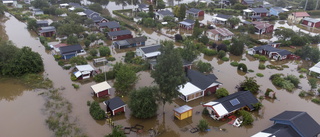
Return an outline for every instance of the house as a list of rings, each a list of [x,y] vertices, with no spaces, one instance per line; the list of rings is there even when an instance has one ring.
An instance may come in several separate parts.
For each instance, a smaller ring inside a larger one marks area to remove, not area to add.
[[[97,97],[101,97],[110,95],[110,91],[111,87],[108,83],[109,82],[105,81],[100,83],[99,83],[91,86],[92,91],[93,89],[93,94]]]
[[[231,40],[234,35],[232,32],[225,28],[217,28],[209,30],[206,33],[206,34],[210,40],[211,39],[217,41],[227,40]]]
[[[248,49],[248,54],[251,55],[258,54],[265,55],[269,58],[275,59],[276,60],[293,59],[297,59],[301,58],[291,53],[290,51],[283,49],[274,48],[273,46],[269,45],[263,45],[261,46],[260,46]]]
[[[137,10],[139,12],[143,12],[148,13],[149,11],[149,5],[145,4],[139,4]]]
[[[71,58],[80,54],[85,54],[86,52],[82,49],[81,45],[77,44],[78,45],[63,46],[59,48],[61,56],[63,57],[61,58],[66,60]]]
[[[38,20],[36,21],[37,27],[48,27],[49,25],[47,20]]]
[[[250,137],[281,137],[315,137],[319,136],[320,132],[320,126],[308,113],[300,111],[285,111],[270,119],[272,122],[273,120],[273,125],[270,127],[262,131],[257,133]]]
[[[209,112],[211,117],[216,120],[219,120],[225,117],[226,116],[231,114],[238,110],[243,109],[250,111],[253,111],[254,109],[253,103],[254,104],[255,104],[259,102],[255,96],[249,91],[239,91],[237,92],[222,98],[203,104],[203,105]]]
[[[175,117],[179,119],[180,120],[182,120],[192,116],[193,110],[193,108],[187,105],[185,105],[174,109],[174,113]]]
[[[146,46],[137,48],[136,51],[136,56],[139,56],[143,58],[141,59],[149,59],[156,58],[157,56],[161,54],[162,53],[158,50],[163,46],[161,45],[153,45],[149,46]]]
[[[320,26],[320,19],[317,19],[306,17],[302,19],[302,23],[300,24],[306,25],[306,26],[314,28],[315,26],[315,28],[319,28]]]
[[[187,18],[190,17],[196,18],[204,16],[204,11],[199,9],[192,8],[187,10],[186,11],[186,16]]]
[[[293,22],[300,22],[303,18],[311,16],[306,12],[294,12],[292,13],[288,16],[288,19],[292,21]]]
[[[261,20],[264,17],[268,16],[269,11],[265,8],[249,8],[251,9],[247,9],[243,10],[243,13],[245,17],[251,19],[253,21]]]
[[[174,17],[174,15],[171,11],[167,10],[161,10],[155,13],[157,19],[159,20],[163,20],[164,17],[169,16]]]
[[[68,10],[71,11],[73,11],[78,8],[84,9],[85,8],[78,3],[74,3],[70,2],[69,4],[68,2],[68,8],[69,6]]]
[[[44,13],[42,10],[38,9],[33,9],[33,16],[43,15]]]
[[[212,21],[213,23],[218,24],[222,24],[226,25],[227,23],[227,21],[228,19],[234,17],[231,15],[218,14],[215,16],[213,16]]]
[[[2,0],[3,5],[12,6],[16,7],[18,3],[17,4],[17,0]]]
[[[59,8],[65,8],[69,7],[69,4],[67,3],[61,3],[63,4],[59,4]]]
[[[107,37],[112,40],[121,40],[126,39],[133,38],[132,34],[130,30],[121,30],[117,31],[107,32]]]
[[[309,68],[309,74],[310,76],[311,72],[314,72],[320,74],[320,62],[318,62],[318,63],[313,66],[314,67]]]
[[[147,39],[146,37],[142,36],[143,37],[139,37],[127,39],[113,42],[113,45],[116,46],[114,47],[119,49],[131,47],[141,46],[145,46],[145,43]]]
[[[112,21],[108,22],[98,23],[98,27],[100,31],[104,31],[102,30],[106,28],[109,32],[115,31],[119,31],[121,29],[121,25],[117,22],[115,21]]]
[[[288,11],[287,9],[280,7],[271,7],[269,10],[269,15],[272,16],[279,16],[279,13],[282,13]]]
[[[195,21],[190,19],[186,19],[186,20],[179,22],[179,27],[187,30],[192,30],[194,26]]]
[[[56,32],[56,28],[53,26],[49,26],[47,27],[41,27],[39,31],[39,36],[50,37],[52,37]]]
[[[270,24],[266,22],[261,22],[256,21],[252,22],[255,28],[255,32],[256,34],[260,34],[273,33],[274,25],[272,24]]]
[[[64,43],[58,43],[60,44],[53,45],[53,49],[55,53],[60,53],[60,47],[68,46],[68,44]]]
[[[202,97],[209,94],[215,93],[216,89],[221,85],[221,83],[216,81],[218,79],[214,74],[210,74],[206,75],[198,71],[189,69],[185,69],[186,73],[186,77],[188,78],[188,82],[182,86],[183,85],[179,86],[179,90],[178,91],[182,94],[178,96],[183,100],[187,102],[191,101],[198,98]]]
[[[95,72],[94,73],[94,68],[90,65],[79,65],[75,66],[75,67],[77,71],[73,73],[76,77],[78,79],[86,79],[91,77]]]
[[[89,9],[84,9],[84,13],[86,14],[87,18],[92,19],[92,18],[100,16],[100,13],[98,13]]]
[[[117,114],[118,113],[125,112],[125,108],[126,104],[119,98],[121,97],[115,97],[113,98],[103,102],[104,104],[105,106],[106,104],[106,111],[111,113],[113,116]]]
[[[90,19],[92,19],[96,26],[100,23],[108,22],[108,20],[100,16],[94,16]]]

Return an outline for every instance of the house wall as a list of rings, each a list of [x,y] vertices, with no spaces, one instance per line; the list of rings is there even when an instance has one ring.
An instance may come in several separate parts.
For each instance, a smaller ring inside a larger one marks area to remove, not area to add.
[[[204,16],[204,11],[200,11],[198,14],[198,16]]]
[[[186,95],[186,100],[184,101],[189,102],[190,101],[198,98],[204,96],[202,91],[198,92],[191,94],[187,96]]]
[[[109,93],[108,89],[103,91],[102,91],[95,95],[98,97],[101,97],[109,95]]]
[[[214,94],[215,93],[217,88],[219,85],[216,85],[218,86],[214,86],[206,89],[205,88],[204,95],[208,95],[208,92],[211,92],[209,93]]]
[[[62,58],[66,60],[76,56],[76,54],[74,54],[64,55],[66,54],[62,55]]]
[[[181,119],[179,120],[182,120],[192,116],[192,109],[190,110],[185,112],[181,114]]]
[[[56,33],[54,32],[44,32],[46,33],[41,33],[41,36],[47,37],[51,37]]]
[[[121,112],[125,112],[125,110],[124,106],[122,107],[121,107],[112,111],[113,112],[113,116],[114,115]]]
[[[112,40],[122,40],[126,39],[133,38],[132,34],[130,34],[126,35],[117,36],[117,38],[115,38],[115,39],[111,37]]]
[[[193,29],[193,25],[189,26],[181,24],[179,24],[179,27],[184,29],[191,30]]]
[[[262,17],[266,17],[267,15],[267,13],[261,13],[260,16]]]
[[[319,28],[320,26],[320,22],[316,22],[315,25],[316,28]]]

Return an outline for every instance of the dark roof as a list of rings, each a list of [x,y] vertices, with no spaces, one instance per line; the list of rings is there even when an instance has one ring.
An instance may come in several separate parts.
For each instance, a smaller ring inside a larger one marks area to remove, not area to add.
[[[249,25],[254,23],[244,20],[240,22],[244,23],[242,24],[246,24]]]
[[[126,46],[131,45],[126,41],[128,40],[119,40],[121,41],[116,41],[113,43],[119,46]]]
[[[147,40],[146,37],[142,36],[143,37],[138,37],[127,39],[125,40],[130,44],[132,44],[141,42],[145,42]]]
[[[77,51],[82,50],[82,49],[81,45],[77,44],[77,45],[64,46],[59,48],[60,49],[60,53],[63,54]]]
[[[42,28],[38,31],[41,33],[50,32],[56,31],[55,27],[53,26],[49,26],[47,27],[40,27]]]
[[[192,64],[192,63],[193,62],[189,61],[183,59],[183,66],[193,65]]]
[[[138,7],[140,9],[144,8],[148,8],[150,6],[146,4],[139,4]]]
[[[117,28],[121,27],[119,23],[115,21],[111,21],[109,22],[105,22],[97,24],[101,27],[115,28]]]
[[[36,21],[36,24],[48,24],[48,21],[46,20],[40,20]]]
[[[242,0],[247,4],[254,4],[256,2],[253,0]]]
[[[290,50],[289,52],[288,50],[275,48],[270,45],[261,45],[263,46],[254,47],[253,49],[256,51],[263,50],[271,52],[276,52],[282,56],[285,55],[291,54]]]
[[[162,45],[154,45],[150,46],[140,47],[140,49],[145,53],[143,54],[154,52],[159,51],[159,49],[160,49]]]
[[[297,111],[285,111],[280,114],[270,119],[270,120],[275,122],[276,123],[284,124],[283,120],[284,121],[289,124],[287,125],[291,125],[293,129],[295,129],[301,136],[308,137],[313,137],[318,135],[319,133],[320,135],[320,126],[310,115],[305,112]]]
[[[254,108],[252,104],[258,103],[259,102],[255,96],[249,91],[239,91],[232,94],[222,98],[215,100],[214,101],[214,102],[218,102],[222,104],[228,112],[231,112],[238,109],[246,106],[250,108],[250,110],[253,110]],[[235,100],[233,99],[237,99],[239,104],[233,105],[232,106],[231,100]]]
[[[256,13],[268,13],[269,11],[265,8],[254,8],[250,9],[252,10]]]
[[[260,132],[269,133],[271,134],[270,137],[274,136],[273,135],[277,137],[300,137],[300,136],[291,126],[282,124],[274,124],[274,125]]]
[[[198,71],[194,70],[188,69],[186,75],[189,80],[189,82],[196,86],[202,90],[204,90],[210,86],[211,84],[216,83],[221,83],[216,81],[218,79],[214,74],[210,74],[206,75]]]
[[[196,14],[200,12],[201,11],[203,10],[192,8],[188,10],[185,12],[190,13],[196,13]]]
[[[108,100],[104,102],[111,110],[114,110],[126,104],[119,98],[121,97],[115,97],[113,98]]]
[[[261,19],[261,16],[260,15],[256,15],[254,16],[250,16],[250,18],[255,19]]]
[[[69,6],[76,7],[80,7],[82,6],[78,3],[73,3],[72,2],[68,3]]]
[[[162,15],[165,16],[174,16],[174,15],[171,11],[167,10],[160,10],[162,11],[158,11],[157,13]]]
[[[95,23],[99,22],[104,19],[106,18],[104,18],[99,15],[98,16],[94,16],[91,18]]]
[[[227,15],[221,14],[217,14],[216,17],[227,19],[231,18],[233,16],[231,15]]]
[[[95,17],[91,15],[94,15],[100,16],[100,14],[96,12],[89,9],[85,9],[84,12],[88,17],[93,19],[94,21],[93,17]]]
[[[108,32],[108,35],[111,36],[118,36],[131,34],[131,31],[129,30],[120,30],[118,31]]]

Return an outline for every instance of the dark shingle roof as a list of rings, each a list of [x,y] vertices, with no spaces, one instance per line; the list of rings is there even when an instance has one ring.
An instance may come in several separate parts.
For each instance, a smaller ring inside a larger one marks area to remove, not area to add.
[[[150,6],[146,4],[140,4],[139,3],[138,8],[142,9],[143,8],[148,8]]]
[[[268,13],[269,11],[265,8],[252,8],[252,10],[256,13]]]
[[[143,54],[154,52],[159,51],[159,49],[160,49],[162,45],[154,45],[150,46],[143,47],[139,48],[145,53]]]
[[[46,20],[40,20],[36,21],[36,24],[48,24],[48,21]]]
[[[162,15],[165,16],[174,16],[174,15],[171,11],[167,10],[160,10],[162,11],[158,11],[157,13]]]
[[[195,21],[190,19],[186,19],[183,21],[191,24],[194,24],[195,22]]]
[[[91,19],[96,23],[102,21],[100,20],[106,19],[100,16],[93,16]]]
[[[231,112],[238,109],[243,107],[246,106],[250,108],[250,110],[253,110],[254,108],[252,104],[258,103],[259,102],[255,96],[249,91],[239,91],[237,92],[222,98],[215,100],[214,101],[214,102],[218,102],[222,104],[228,112]],[[237,99],[239,102],[240,103],[236,105],[232,105],[230,101],[234,99]]]
[[[253,49],[256,51],[263,50],[271,52],[276,52],[283,56],[283,55],[287,55],[292,53],[291,52],[287,50],[275,48],[270,45],[261,45],[263,46],[254,47]]]
[[[104,102],[111,110],[115,110],[115,109],[125,105],[125,103],[119,98],[121,97],[115,97],[113,98],[108,100]]]
[[[211,84],[216,83],[221,83],[216,81],[218,79],[214,74],[210,74],[206,75],[198,71],[194,70],[188,69],[186,74],[188,79],[189,79],[189,82],[196,86],[202,90],[203,90],[209,87]]]
[[[262,131],[262,132],[266,133],[270,133],[271,135],[269,136],[273,137],[271,136],[273,135],[277,137],[300,137],[300,136],[291,126],[282,124],[274,124],[274,125]]]
[[[284,121],[289,122],[290,125],[294,127],[291,127],[296,130],[301,136],[308,137],[313,137],[319,134],[320,134],[320,126],[310,115],[305,112],[297,111],[285,111],[280,114],[270,119],[270,120],[275,122],[276,124],[279,120],[281,123],[279,124],[283,124],[284,123],[280,121]]]
[[[227,15],[221,14],[217,14],[216,17],[227,19],[231,18],[233,16],[231,15]]]
[[[132,44],[141,42],[145,42],[147,40],[146,37],[141,36],[143,37],[138,37],[127,39],[125,40],[130,44]]]
[[[41,33],[49,32],[56,31],[55,27],[53,26],[50,26],[46,27],[41,27],[41,30],[38,31]]]
[[[121,27],[119,23],[115,21],[111,21],[109,22],[105,22],[97,24],[101,27],[115,28],[117,28]]]
[[[192,8],[188,10],[185,12],[190,13],[195,13],[196,14],[200,12],[201,11],[203,10]]]
[[[64,46],[59,48],[60,49],[60,53],[63,54],[77,51],[82,50],[82,49],[81,45],[77,44],[77,45]]]
[[[120,30],[118,31],[108,32],[108,35],[111,36],[118,36],[131,34],[131,31],[129,30]]]

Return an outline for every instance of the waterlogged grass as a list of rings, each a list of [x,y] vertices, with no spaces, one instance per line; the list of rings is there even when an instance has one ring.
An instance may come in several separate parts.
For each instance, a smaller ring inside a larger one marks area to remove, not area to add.
[[[42,74],[27,74],[20,77],[12,77],[0,76],[3,78],[0,78],[0,83],[1,81],[5,81],[11,79],[17,80],[16,81],[20,84],[21,84],[26,87],[32,89],[49,89],[53,87],[53,84],[51,80],[47,78],[44,78]]]
[[[53,89],[46,92],[39,93],[39,95],[42,95],[45,99],[46,100],[45,105],[45,112],[48,117],[45,122],[48,126],[48,128],[54,132],[55,136],[60,137],[72,136],[83,137],[87,137],[77,125],[76,120],[76,118],[74,118],[69,115],[72,111],[72,105],[69,101],[62,97],[61,92],[59,92],[59,89]]]

